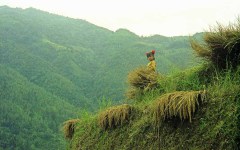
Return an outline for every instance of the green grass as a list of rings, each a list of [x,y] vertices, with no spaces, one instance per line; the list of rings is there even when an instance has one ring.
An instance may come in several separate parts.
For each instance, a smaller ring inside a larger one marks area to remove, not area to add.
[[[203,83],[200,79],[199,75],[201,75],[202,67],[198,67],[187,71],[176,73],[165,78],[164,81],[159,81],[160,84],[164,83],[169,86],[163,86],[151,91],[147,92],[139,97],[136,101],[132,100],[127,102],[138,111],[134,111],[134,117],[129,122],[114,128],[103,130],[98,124],[96,115],[89,117],[84,123],[78,124],[73,138],[70,142],[68,149],[125,149],[191,149],[237,149],[240,132],[239,131],[239,120],[240,82],[239,77],[240,69],[234,71],[218,72],[211,76],[211,83]],[[192,124],[187,120],[182,120],[177,117],[168,118],[160,124],[156,126],[154,119],[149,106],[160,96],[166,93],[180,90],[182,88],[185,92],[191,89],[198,90],[205,88],[208,93],[207,100],[201,104],[192,117]]]

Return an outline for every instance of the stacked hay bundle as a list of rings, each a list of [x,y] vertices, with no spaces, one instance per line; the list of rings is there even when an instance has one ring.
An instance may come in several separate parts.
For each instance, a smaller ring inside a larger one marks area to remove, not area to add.
[[[158,124],[168,118],[177,117],[178,117],[182,120],[189,119],[190,123],[192,120],[192,114],[196,111],[196,107],[199,106],[199,103],[204,101],[206,98],[206,92],[204,91],[175,91],[177,92],[169,93],[165,94],[159,97],[153,104],[151,108],[152,113],[154,117],[155,123]]]
[[[113,128],[117,126],[122,125],[125,123],[129,122],[130,119],[132,115],[133,109],[133,107],[127,104],[122,104],[124,105],[114,106],[109,108],[99,114],[98,118],[99,126],[105,130],[111,128]]]
[[[205,59],[209,62],[213,64],[216,68],[221,69],[236,68],[240,63],[240,19],[238,19],[238,22],[234,24],[231,24],[225,27],[225,26],[219,24],[218,27],[215,27],[208,32],[205,33],[203,38],[204,38],[202,43],[192,40],[191,43],[192,48],[194,49],[198,56],[199,56]]]
[[[128,74],[128,78],[127,80],[130,86],[126,94],[127,98],[132,99],[136,97],[138,96],[136,95],[140,95],[145,91],[147,91],[156,88],[158,85],[158,81],[157,83],[158,78],[158,74],[157,76],[156,72],[152,71],[145,67],[139,67]]]

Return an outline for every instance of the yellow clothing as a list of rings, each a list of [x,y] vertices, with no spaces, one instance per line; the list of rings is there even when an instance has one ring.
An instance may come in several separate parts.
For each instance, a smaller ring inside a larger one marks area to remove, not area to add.
[[[148,68],[149,69],[155,72],[156,70],[156,64],[155,60],[153,60],[149,62],[147,66]]]

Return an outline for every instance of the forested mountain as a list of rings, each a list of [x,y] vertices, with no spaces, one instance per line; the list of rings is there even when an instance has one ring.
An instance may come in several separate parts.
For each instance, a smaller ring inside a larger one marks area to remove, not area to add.
[[[68,117],[72,117],[77,115],[73,112],[78,110],[73,106],[63,99],[30,82],[27,78],[23,76],[18,72],[3,65],[0,65],[0,92],[1,90],[0,98],[1,102],[0,109],[1,116],[0,114],[0,147],[6,149],[12,149],[16,148],[23,149],[37,149],[35,148],[47,149],[50,147],[60,148],[64,147],[64,143],[58,130],[59,128],[59,123]]]
[[[141,37],[125,29],[120,29],[115,32],[92,24],[83,20],[59,16],[31,8],[26,9],[10,8],[3,5],[0,9],[0,90],[0,115],[0,148],[9,149],[17,148],[22,149],[64,149],[64,143],[59,133],[59,127],[64,120],[75,117],[78,111],[84,109],[93,111],[97,106],[98,101],[104,97],[112,99],[115,101],[121,101],[126,87],[126,77],[129,71],[139,66],[147,64],[147,60],[144,53],[154,48],[156,51],[157,71],[161,73],[167,73],[173,69],[183,69],[195,64],[195,60],[189,45],[189,36],[173,37],[166,37],[158,35],[147,37]]]

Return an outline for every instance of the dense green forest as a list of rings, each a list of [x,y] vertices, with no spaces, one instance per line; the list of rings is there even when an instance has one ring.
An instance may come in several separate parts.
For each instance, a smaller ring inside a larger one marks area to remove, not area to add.
[[[157,71],[166,74],[174,70],[179,70],[187,68],[196,64],[197,59],[193,57],[193,53],[190,47],[189,40],[189,36],[169,37],[155,35],[148,37],[141,37],[125,29],[120,29],[115,32],[95,25],[83,20],[70,18],[48,13],[32,8],[24,9],[1,6],[0,11],[0,101],[0,149],[65,149],[65,142],[61,134],[60,129],[62,122],[70,118],[75,118],[82,115],[84,111],[95,111],[103,99],[110,99],[115,103],[120,103],[124,98],[124,94],[127,86],[126,80],[128,72],[139,66],[148,64],[144,53],[152,49],[156,50]],[[195,38],[200,38],[202,33],[194,35]]]

